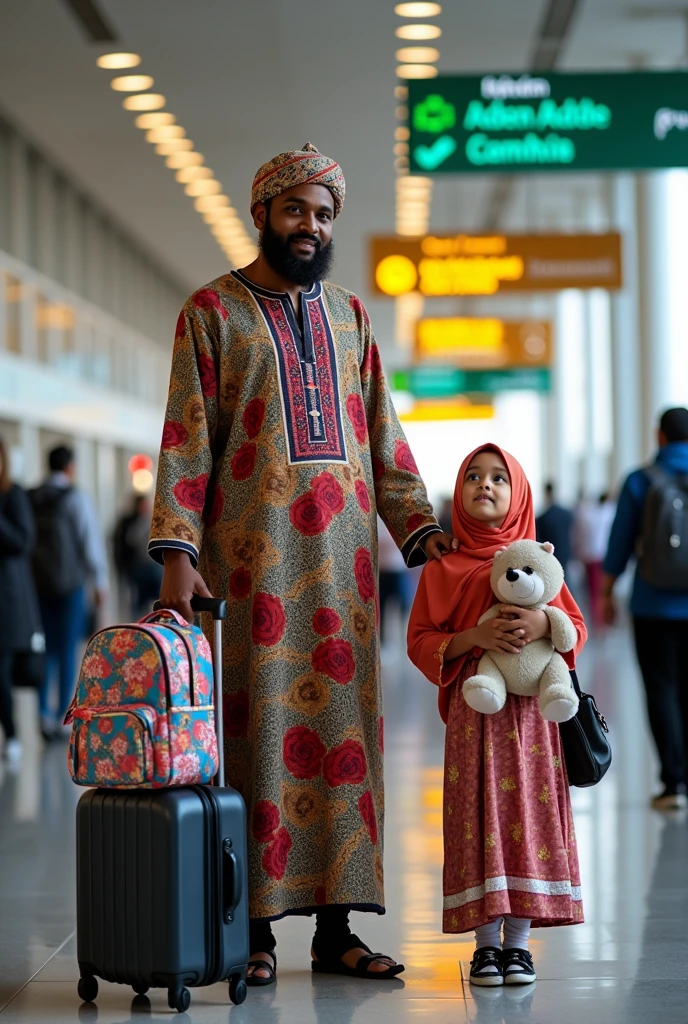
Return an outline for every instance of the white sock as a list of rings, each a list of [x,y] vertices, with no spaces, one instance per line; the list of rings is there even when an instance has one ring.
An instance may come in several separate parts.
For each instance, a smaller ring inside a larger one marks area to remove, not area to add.
[[[513,949],[515,948],[528,950],[528,944],[531,922],[529,919],[523,919],[517,918],[507,915],[504,919],[504,936],[503,949]]]
[[[487,947],[501,948],[501,934],[502,918],[497,918],[496,920],[488,923],[475,929],[476,939],[476,949]]]

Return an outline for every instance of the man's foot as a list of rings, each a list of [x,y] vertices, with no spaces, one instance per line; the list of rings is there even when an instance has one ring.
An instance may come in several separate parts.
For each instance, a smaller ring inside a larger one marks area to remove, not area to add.
[[[349,937],[351,944],[343,950],[320,950],[321,956],[317,955],[315,948],[311,948],[312,962],[312,970],[316,973],[331,973],[359,977],[376,977],[380,979],[392,978],[404,971],[405,967],[386,955],[373,952],[354,934]]]
[[[22,745],[19,739],[15,737],[7,741],[5,748],[5,757],[10,768],[16,770],[19,766],[22,755]]]
[[[45,716],[41,718],[41,725],[40,729],[42,738],[46,744],[51,743],[54,738],[55,732],[55,724],[53,720]]]
[[[504,984],[508,985],[523,984],[529,984],[537,980],[532,955],[528,950],[516,948],[502,950],[501,959],[504,977]]]
[[[666,787],[661,793],[652,798],[651,805],[655,810],[665,811],[682,810],[688,808],[688,798],[685,792],[673,787]]]
[[[276,978],[276,971],[277,961],[275,951],[266,953],[260,952],[251,955],[249,959],[246,979],[247,985],[256,987],[269,985],[275,982]]]
[[[505,983],[501,958],[501,950],[495,947],[482,947],[475,951],[470,967],[470,983],[478,986],[489,987],[501,986]]]

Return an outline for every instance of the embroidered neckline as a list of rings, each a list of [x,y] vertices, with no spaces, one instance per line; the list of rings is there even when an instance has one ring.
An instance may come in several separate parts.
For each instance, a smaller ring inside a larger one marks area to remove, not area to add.
[[[230,274],[241,282],[243,285],[256,294],[271,298],[276,298],[282,301],[287,301],[292,305],[290,296],[287,292],[275,291],[267,289],[257,284],[244,275],[241,271],[233,270]],[[319,298],[322,293],[322,281],[317,281],[309,292],[301,292],[300,294],[303,299],[307,301],[311,301]]]

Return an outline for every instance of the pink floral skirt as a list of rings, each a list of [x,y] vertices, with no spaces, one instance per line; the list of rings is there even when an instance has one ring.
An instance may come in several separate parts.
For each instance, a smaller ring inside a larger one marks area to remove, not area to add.
[[[541,719],[537,698],[508,695],[504,709],[495,715],[482,715],[469,708],[460,692],[463,678],[475,672],[475,662],[471,662],[453,690],[446,733],[444,785],[444,875],[443,932],[464,933],[506,914],[532,920],[533,927],[582,923],[583,913],[576,842],[569,792],[558,726]]]

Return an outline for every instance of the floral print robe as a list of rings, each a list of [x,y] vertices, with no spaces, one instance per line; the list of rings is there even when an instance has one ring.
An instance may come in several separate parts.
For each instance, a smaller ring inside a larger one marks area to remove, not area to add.
[[[394,411],[367,315],[358,298],[329,282],[301,295],[302,331],[288,295],[264,290],[235,272],[194,293],[183,308],[176,331],[168,406],[161,450],[150,549],[155,558],[171,547],[187,550],[214,594],[229,599],[223,643],[226,782],[243,793],[249,812],[250,917],[275,919],[289,913],[306,913],[328,903],[383,913],[383,725],[379,665],[376,516],[379,512],[410,566],[424,560],[418,541],[438,527],[414,461]]]

